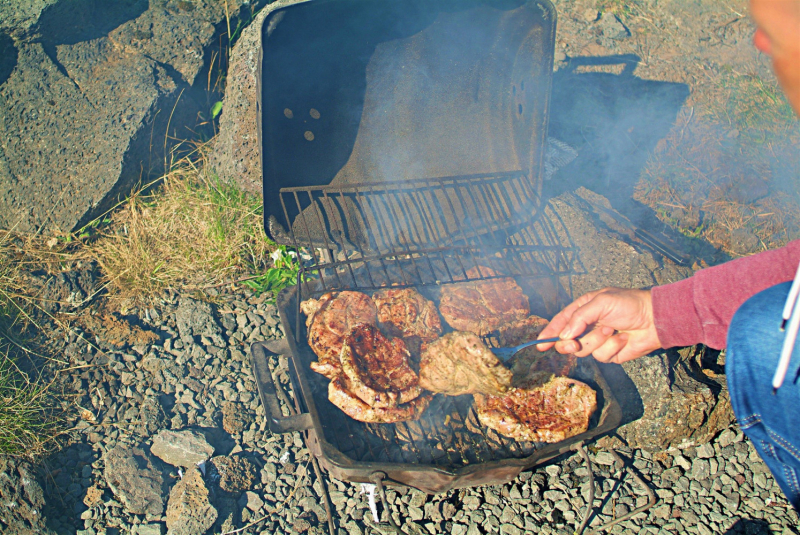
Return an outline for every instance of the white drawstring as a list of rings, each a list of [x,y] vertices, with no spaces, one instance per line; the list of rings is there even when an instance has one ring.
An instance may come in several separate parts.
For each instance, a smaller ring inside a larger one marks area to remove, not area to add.
[[[800,326],[800,306],[796,306],[798,298],[800,295],[800,266],[799,264],[783,310],[781,326],[781,330],[786,329],[788,319],[788,328],[786,332],[778,365],[775,372],[772,383],[774,395],[781,386],[785,379]]]

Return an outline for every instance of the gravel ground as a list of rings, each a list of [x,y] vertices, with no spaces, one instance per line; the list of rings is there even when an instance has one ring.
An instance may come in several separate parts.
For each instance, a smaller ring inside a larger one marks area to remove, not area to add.
[[[159,429],[203,429],[217,455],[243,459],[255,469],[253,483],[226,493],[217,491],[212,477],[206,477],[219,516],[211,532],[225,532],[263,518],[244,533],[326,533],[321,484],[314,476],[308,452],[299,435],[271,435],[266,427],[245,349],[253,341],[283,336],[274,304],[238,295],[215,295],[212,305],[186,297],[167,300],[159,310],[133,310],[119,320],[132,326],[130,333],[155,332],[159,339],[151,344],[115,347],[99,332],[76,331],[67,346],[73,366],[82,366],[70,380],[79,394],[75,401],[84,410],[73,444],[48,460],[44,482],[49,526],[59,533],[163,533],[166,516],[130,514],[110,489],[104,475],[104,453],[119,445],[149,445]],[[723,431],[710,445],[653,454],[640,450],[619,450],[620,455],[657,491],[658,502],[651,510],[612,528],[611,533],[742,533],[797,534],[798,516],[788,505],[747,439],[736,428]],[[414,490],[389,489],[388,498],[395,520],[401,524],[413,522],[419,532],[465,534],[573,533],[588,500],[587,470],[576,453],[546,467],[524,473],[507,485],[453,491],[432,497]],[[590,451],[595,465],[597,515],[589,526],[597,526],[648,502],[646,494],[606,451]],[[358,485],[332,480],[329,484],[339,534],[375,533],[367,502]],[[180,476],[174,467],[168,470],[162,500]],[[271,362],[276,377],[286,385],[286,362]],[[90,340],[99,351],[80,339],[81,335]]]

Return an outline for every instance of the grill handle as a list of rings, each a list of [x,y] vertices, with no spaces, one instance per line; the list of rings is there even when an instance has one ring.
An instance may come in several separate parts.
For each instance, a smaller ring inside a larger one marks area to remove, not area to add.
[[[300,413],[287,417],[283,417],[278,398],[280,393],[283,401],[288,405],[290,404],[282,389],[278,391],[268,365],[268,359],[281,355],[291,355],[286,339],[257,342],[252,345],[250,350],[252,367],[262,404],[264,407],[269,428],[272,433],[282,434],[310,430],[313,426],[312,420],[309,413]]]

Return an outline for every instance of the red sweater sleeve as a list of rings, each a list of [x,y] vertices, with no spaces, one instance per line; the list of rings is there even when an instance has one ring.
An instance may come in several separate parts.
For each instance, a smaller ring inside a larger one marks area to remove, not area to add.
[[[783,248],[767,251],[699,271],[691,277],[675,283],[653,288],[651,291],[655,324],[659,338],[664,347],[687,346],[702,343],[717,349],[725,347],[728,326],[736,310],[750,297],[763,290],[780,283],[793,280],[800,258],[800,240],[791,242]]]

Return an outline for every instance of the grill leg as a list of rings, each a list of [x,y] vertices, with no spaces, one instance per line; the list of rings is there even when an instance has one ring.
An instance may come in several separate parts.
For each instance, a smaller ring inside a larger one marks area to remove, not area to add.
[[[588,535],[596,535],[616,525],[652,508],[657,502],[657,497],[650,487],[638,475],[628,464],[624,462],[617,452],[612,449],[608,450],[616,462],[621,463],[632,477],[645,491],[648,497],[648,503],[620,517],[599,526],[590,531]],[[574,447],[582,457],[589,471],[590,491],[589,501],[587,505],[587,509],[583,519],[575,531],[575,535],[582,535],[593,513],[594,491],[594,484],[593,467],[588,455],[582,442]]]
[[[589,497],[585,514],[581,522],[575,531],[575,535],[582,535],[593,513],[593,507],[595,495],[595,485],[593,471],[593,467],[583,442],[579,442],[574,448],[579,452],[585,463],[588,470],[590,487],[589,488]]]
[[[395,522],[391,514],[386,496],[385,489],[383,485],[383,479],[387,476],[382,472],[375,472],[370,476],[370,480],[376,485],[383,507],[387,514],[388,518],[388,527],[398,535],[406,535]],[[412,533],[419,533],[419,530],[412,527]]]

